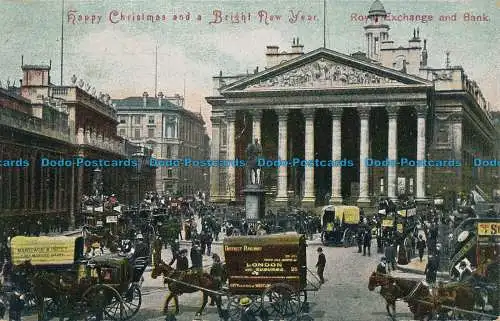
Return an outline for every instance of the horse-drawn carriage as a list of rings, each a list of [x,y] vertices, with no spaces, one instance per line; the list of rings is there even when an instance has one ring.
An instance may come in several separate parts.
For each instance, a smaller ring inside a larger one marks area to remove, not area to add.
[[[123,321],[131,318],[138,312],[141,302],[140,280],[145,269],[147,258],[139,258],[131,259],[117,255],[105,255],[88,259],[84,258],[84,241],[82,237],[31,237],[17,236],[12,239],[11,247],[12,253],[13,274],[23,275],[31,286],[31,292],[37,303],[39,321],[49,320],[54,317],[74,319]]]
[[[321,219],[322,229],[321,238],[323,245],[335,244],[337,245],[342,244],[347,247],[355,245],[355,237],[361,218],[359,207],[353,206],[327,206],[323,209],[323,213]]]
[[[162,274],[169,285],[170,294],[165,303],[164,311],[168,311],[168,305],[171,299],[175,300],[177,313],[179,309],[177,298],[181,293],[203,292],[203,303],[197,314],[202,313],[207,303],[208,297],[212,297],[217,305],[220,317],[228,321],[240,321],[245,319],[245,315],[260,315],[262,319],[289,320],[296,320],[301,313],[308,311],[307,292],[319,290],[320,282],[314,274],[308,272],[306,261],[306,241],[305,236],[295,233],[284,233],[275,235],[255,236],[236,236],[224,238],[224,257],[225,255],[224,274],[222,281],[222,287],[211,274],[197,272],[193,270],[183,271],[176,271],[162,261],[158,247],[153,253],[153,270],[151,276],[155,278]],[[226,308],[223,310],[221,297],[228,297]],[[226,278],[228,282],[225,287]]]

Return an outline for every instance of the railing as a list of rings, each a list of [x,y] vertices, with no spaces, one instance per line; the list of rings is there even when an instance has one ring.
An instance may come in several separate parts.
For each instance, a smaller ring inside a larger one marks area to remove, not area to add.
[[[0,124],[6,126],[48,137],[69,142],[73,140],[70,134],[69,128],[52,128],[46,123],[41,119],[21,112],[6,108],[0,108]]]
[[[52,89],[51,96],[65,100],[67,102],[81,102],[98,112],[116,120],[117,118],[117,114],[116,110],[106,103],[98,98],[88,93],[84,90],[78,87],[54,87]]]
[[[100,137],[92,135],[86,135],[81,132],[77,135],[76,142],[77,144],[90,146],[115,153],[121,155],[127,155],[126,152],[125,143],[119,140],[109,139],[104,139]]]

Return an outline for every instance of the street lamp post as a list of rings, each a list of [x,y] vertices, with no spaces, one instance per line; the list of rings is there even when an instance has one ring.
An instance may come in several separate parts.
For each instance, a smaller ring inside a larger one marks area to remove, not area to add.
[[[93,171],[93,192],[92,209],[92,214],[93,218],[97,221],[95,215],[95,203],[98,199],[100,202],[100,196],[99,198],[101,183],[101,176],[102,172],[99,168],[95,168]],[[85,215],[85,225],[87,225],[87,215]]]

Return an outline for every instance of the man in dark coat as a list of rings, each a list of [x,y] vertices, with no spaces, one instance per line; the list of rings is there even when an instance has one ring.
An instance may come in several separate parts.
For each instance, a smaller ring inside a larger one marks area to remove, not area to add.
[[[371,256],[371,248],[372,234],[368,227],[365,229],[363,236],[363,256],[366,256],[367,249],[368,251],[368,256]]]
[[[169,263],[169,265],[172,265],[176,260],[176,270],[181,271],[185,271],[189,269],[189,262],[187,256],[187,249],[183,249],[176,254]]]
[[[426,276],[426,281],[429,283],[435,283],[437,278],[437,273],[439,266],[438,267],[438,262],[434,256],[429,256],[427,265],[424,272]]]
[[[203,254],[200,245],[199,241],[196,241],[192,247],[191,249],[190,256],[192,265],[192,269],[200,274],[203,273]]]
[[[326,258],[323,252],[321,247],[319,247],[317,251],[319,253],[318,258],[317,264],[316,264],[318,276],[320,280],[320,283],[323,284],[325,283],[324,277],[323,275],[326,264]]]
[[[363,238],[363,231],[360,229],[358,229],[356,238],[358,247],[358,253],[360,253],[362,252]]]
[[[386,257],[389,269],[390,270],[395,270],[396,264],[396,251],[393,243],[390,243],[385,249],[385,257]]]
[[[423,258],[425,247],[426,249],[426,244],[425,240],[424,240],[422,235],[419,235],[418,241],[416,246],[418,251],[420,261],[421,263]]]
[[[216,290],[218,290],[221,288],[223,279],[224,269],[223,265],[220,258],[215,252],[212,256],[213,262],[212,266],[210,270],[210,275],[213,277],[215,285]],[[215,296],[212,296],[211,299],[210,305],[213,306],[215,305]]]

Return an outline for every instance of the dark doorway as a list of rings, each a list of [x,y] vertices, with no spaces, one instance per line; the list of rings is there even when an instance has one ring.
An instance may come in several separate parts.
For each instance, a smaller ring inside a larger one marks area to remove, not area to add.
[[[356,109],[352,108],[344,108],[341,125],[342,159],[346,159],[351,161],[355,165],[351,167],[342,167],[341,179],[342,181],[341,191],[343,199],[347,202],[352,202],[359,194],[359,149],[360,123],[358,114]]]

